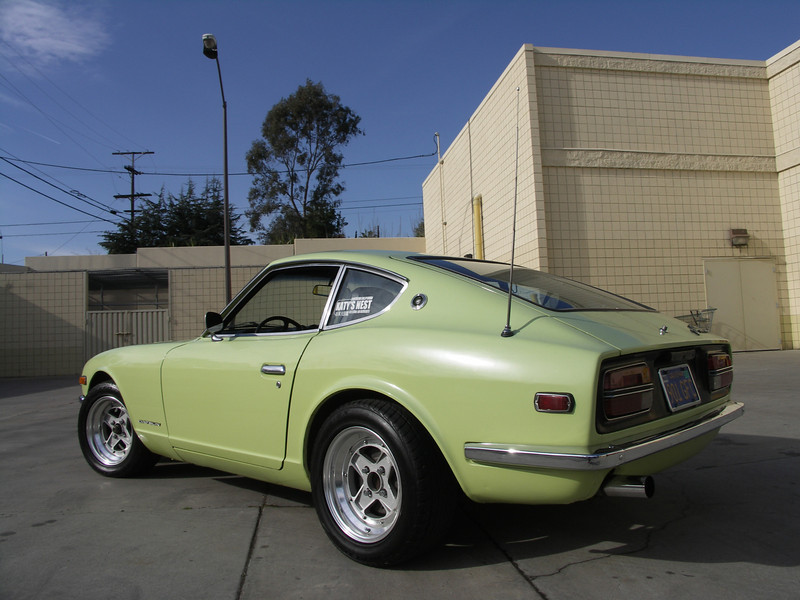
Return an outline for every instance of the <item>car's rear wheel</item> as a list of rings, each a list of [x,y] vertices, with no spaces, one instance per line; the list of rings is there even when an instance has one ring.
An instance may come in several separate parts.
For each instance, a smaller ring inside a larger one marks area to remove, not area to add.
[[[140,473],[154,465],[157,457],[146,448],[133,429],[127,409],[116,385],[109,383],[103,383],[91,388],[80,408],[78,422],[78,434],[81,449],[85,458],[91,467],[103,475],[114,477],[129,477]]]
[[[320,520],[328,536],[343,553],[360,562],[375,566],[387,566],[405,561],[419,554],[439,541],[449,523],[452,512],[452,477],[438,449],[425,431],[409,413],[397,405],[381,400],[359,400],[341,406],[326,419],[317,436],[312,453],[312,497]]]

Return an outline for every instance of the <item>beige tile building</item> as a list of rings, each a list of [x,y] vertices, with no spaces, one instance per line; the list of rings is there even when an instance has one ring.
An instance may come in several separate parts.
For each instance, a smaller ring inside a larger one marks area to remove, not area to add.
[[[800,41],[766,62],[543,48],[523,45],[423,184],[427,252],[458,255],[479,254],[481,243],[487,259],[510,260],[515,195],[517,200],[516,262],[606,288],[677,316],[709,307],[716,308],[712,329],[731,339],[736,350],[800,347]],[[474,198],[480,197],[482,217],[474,211]]]

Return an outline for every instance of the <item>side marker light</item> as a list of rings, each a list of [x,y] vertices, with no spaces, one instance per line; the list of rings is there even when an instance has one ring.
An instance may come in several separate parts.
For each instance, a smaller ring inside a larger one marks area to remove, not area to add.
[[[563,414],[572,412],[575,406],[574,397],[570,394],[548,393],[536,393],[534,401],[535,408],[538,412],[555,413],[559,413]]]

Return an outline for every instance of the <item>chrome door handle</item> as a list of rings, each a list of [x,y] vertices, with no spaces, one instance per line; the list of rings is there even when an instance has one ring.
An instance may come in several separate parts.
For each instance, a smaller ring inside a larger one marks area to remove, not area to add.
[[[285,375],[286,371],[285,365],[279,364],[264,364],[261,368],[261,373],[267,375]]]

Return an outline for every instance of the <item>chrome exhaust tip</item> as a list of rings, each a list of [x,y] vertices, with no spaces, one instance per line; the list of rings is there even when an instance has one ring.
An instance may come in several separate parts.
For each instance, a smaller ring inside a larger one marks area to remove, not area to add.
[[[654,482],[652,476],[614,476],[607,480],[602,489],[605,495],[611,497],[646,498],[651,498],[654,493]]]

